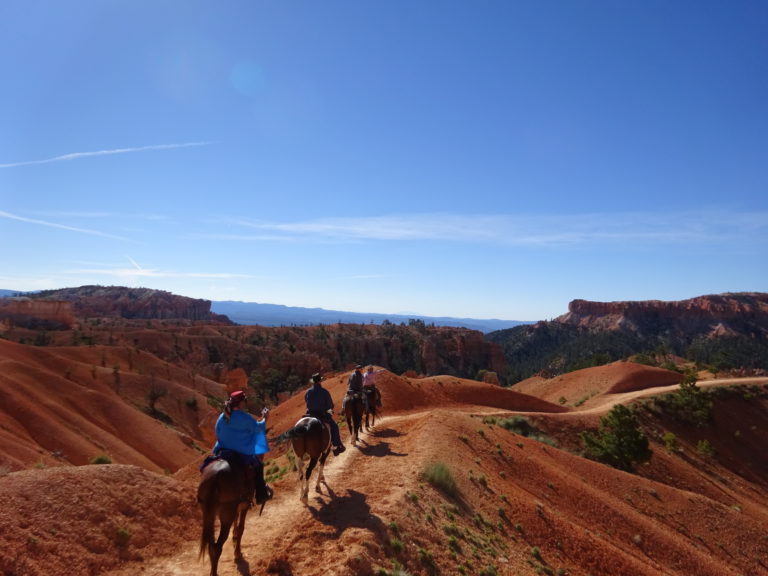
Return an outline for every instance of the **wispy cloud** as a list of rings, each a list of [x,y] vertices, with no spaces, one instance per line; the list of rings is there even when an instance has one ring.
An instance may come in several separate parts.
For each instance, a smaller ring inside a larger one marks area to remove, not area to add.
[[[253,278],[256,276],[244,274],[211,272],[184,272],[161,270],[129,268],[124,268],[117,267],[113,268],[90,268],[66,270],[65,274],[72,275],[94,275],[110,277],[123,280],[142,278],[163,278],[192,279],[226,279]]]
[[[227,222],[228,233],[208,235],[223,240],[306,242],[419,241],[466,242],[537,247],[555,247],[613,243],[704,244],[757,238],[768,242],[768,212],[756,213],[714,211],[683,213],[598,213],[570,215],[461,215],[444,213],[356,218],[335,218],[288,222],[263,221],[238,219]],[[231,231],[234,226],[254,232],[238,234]]]
[[[122,154],[146,151],[163,150],[203,146],[211,144],[211,142],[200,141],[202,142],[192,142],[173,144],[169,144],[153,145],[129,148],[124,148],[96,151],[71,153],[45,159],[15,162],[0,164],[0,168],[12,168],[24,166],[44,164],[82,159],[92,157]]]
[[[109,218],[114,220],[118,219],[157,222],[165,222],[170,220],[169,216],[153,213],[135,213],[123,212],[93,211],[36,211],[36,213],[47,218],[65,218],[88,219],[102,219]]]
[[[97,230],[83,228],[36,219],[21,216],[0,210],[0,218],[4,218],[36,225],[59,229],[79,233],[126,241],[130,241],[130,239],[107,233]]]

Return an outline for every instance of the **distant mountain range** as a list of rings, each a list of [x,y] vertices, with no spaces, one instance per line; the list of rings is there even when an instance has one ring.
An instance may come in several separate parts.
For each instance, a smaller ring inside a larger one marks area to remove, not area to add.
[[[509,320],[444,317],[371,313],[361,313],[330,310],[319,308],[290,307],[281,305],[234,301],[212,301],[211,312],[229,317],[236,324],[272,326],[309,325],[345,323],[370,324],[381,324],[387,322],[395,324],[407,323],[412,320],[422,321],[426,324],[433,324],[437,326],[449,326],[469,328],[486,333],[531,323],[530,322]]]
[[[279,326],[303,326],[340,323],[361,324],[407,324],[412,321],[421,321],[428,325],[461,327],[488,333],[530,323],[524,321],[423,316],[415,315],[348,312],[318,308],[291,307],[282,305],[236,301],[210,301],[211,314],[227,316],[234,323],[244,325]],[[91,301],[98,293],[98,308],[103,309],[108,302],[110,307],[131,305],[130,315],[124,309],[120,314],[125,317],[168,317],[174,315],[200,321],[206,317],[207,311],[200,308],[207,301],[177,296],[158,290],[92,286],[77,288],[46,291],[48,297],[76,302],[79,308],[85,306],[86,300]],[[23,292],[15,290],[0,289],[0,298],[18,296],[41,297],[41,292]],[[194,308],[194,314],[190,314],[186,308]],[[88,310],[79,310],[80,314],[88,314]],[[166,312],[160,315],[159,308]]]

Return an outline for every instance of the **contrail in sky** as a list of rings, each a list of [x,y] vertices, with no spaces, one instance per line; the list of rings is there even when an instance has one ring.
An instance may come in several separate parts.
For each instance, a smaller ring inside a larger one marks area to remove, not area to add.
[[[132,257],[128,256],[127,255],[128,260],[134,265],[137,270],[142,271],[144,270],[141,267]]]
[[[121,240],[127,240],[126,238],[102,232],[97,230],[87,229],[40,220],[20,216],[4,211],[0,211],[0,218],[5,218],[22,222],[49,227],[64,230],[86,234]]]
[[[164,150],[208,145],[210,142],[201,141],[176,144],[170,144],[154,145],[131,148],[123,148],[90,152],[82,152],[72,153],[46,159],[0,164],[0,168],[12,168],[22,166],[53,163],[56,162],[73,160],[90,157],[120,154],[154,150]]]

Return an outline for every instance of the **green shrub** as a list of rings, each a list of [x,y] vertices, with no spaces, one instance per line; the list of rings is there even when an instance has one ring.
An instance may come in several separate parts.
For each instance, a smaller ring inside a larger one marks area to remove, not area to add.
[[[459,552],[461,551],[461,546],[458,540],[455,536],[451,535],[448,540],[448,545],[450,549],[454,551]]]
[[[647,438],[640,429],[633,411],[620,404],[613,407],[607,415],[601,418],[600,429],[595,433],[586,431],[579,434],[585,446],[585,455],[589,458],[621,470],[632,471],[635,464],[648,461],[652,453]]]
[[[127,528],[122,527],[117,529],[116,536],[116,544],[121,547],[125,547],[129,542],[132,536],[131,531]]]
[[[535,431],[534,427],[529,423],[528,419],[522,416],[515,416],[513,417],[504,419],[499,422],[500,426],[507,430],[526,437]]]
[[[702,456],[706,457],[710,457],[714,455],[714,449],[711,444],[708,440],[704,439],[697,443],[697,452]]]
[[[435,569],[435,564],[434,559],[431,553],[427,549],[423,548],[419,548],[418,551],[419,558],[422,564],[427,567],[431,569]]]
[[[662,408],[671,412],[684,422],[700,427],[710,422],[713,402],[710,392],[703,390],[696,385],[695,375],[689,371],[677,391],[663,396],[657,400]]]
[[[90,460],[90,464],[111,464],[112,462],[111,458],[106,455],[101,454],[95,457]]]
[[[531,424],[527,418],[522,416],[515,416],[513,417],[504,419],[499,421],[498,425],[507,430],[519,435],[533,439],[550,445],[555,446],[555,442]]]
[[[680,446],[675,434],[671,432],[667,432],[661,437],[664,443],[667,450],[672,452],[676,452],[680,450]]]
[[[456,496],[458,493],[458,487],[451,471],[443,462],[435,462],[427,466],[422,473],[422,478],[430,484],[441,491],[450,496]]]

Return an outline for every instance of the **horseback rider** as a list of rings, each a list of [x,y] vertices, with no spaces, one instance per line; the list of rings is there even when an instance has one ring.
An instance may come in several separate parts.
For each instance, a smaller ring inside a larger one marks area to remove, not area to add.
[[[241,389],[230,394],[229,398],[225,401],[224,408],[215,425],[215,430],[217,441],[213,449],[214,455],[224,457],[227,452],[236,454],[245,471],[248,490],[248,502],[255,491],[256,503],[261,504],[272,498],[272,491],[266,484],[264,477],[264,467],[260,457],[269,450],[266,435],[266,421],[269,410],[265,407],[261,413],[262,418],[257,420],[247,412],[247,397]]]
[[[363,382],[362,365],[358,364],[350,375],[348,381],[348,389],[342,403],[342,412],[344,412],[348,399],[355,394],[362,398],[364,409],[367,409],[367,399],[365,394],[363,394]]]
[[[363,389],[365,392],[365,397],[367,398],[372,395],[368,400],[370,404],[371,399],[376,403],[373,405],[378,407],[382,406],[380,390],[375,386],[375,375],[382,370],[375,371],[373,365],[369,365],[363,377]]]
[[[304,399],[305,401],[308,415],[317,418],[329,425],[334,456],[347,450],[341,442],[338,424],[333,419],[334,403],[328,390],[322,387],[321,382],[324,379],[320,373],[316,373],[311,376],[312,385],[305,393]]]

